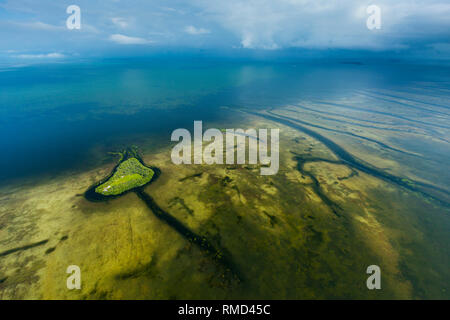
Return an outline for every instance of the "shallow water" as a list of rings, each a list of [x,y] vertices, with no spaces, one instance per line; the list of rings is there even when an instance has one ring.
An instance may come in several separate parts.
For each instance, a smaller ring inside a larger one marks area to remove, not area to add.
[[[0,235],[0,298],[206,298],[448,298],[450,278],[449,220],[450,142],[450,70],[447,66],[391,64],[342,64],[329,62],[275,63],[159,59],[155,60],[116,60],[29,66],[7,69],[0,73],[1,190]],[[272,177],[259,177],[259,170],[250,167],[204,166],[174,166],[170,161],[171,132],[177,128],[186,128],[193,132],[193,120],[202,120],[204,127],[231,128],[268,127],[281,129],[280,172]],[[211,245],[227,252],[242,276],[243,282],[215,280],[224,271],[202,255],[202,247],[191,249],[197,243],[176,236],[168,225],[149,216],[147,207],[133,193],[103,204],[92,204],[80,196],[89,186],[107,176],[115,162],[108,153],[131,145],[139,145],[148,164],[162,168],[161,179],[145,189],[156,209],[171,215],[174,224],[206,239]],[[86,289],[78,295],[64,291],[64,274],[54,276],[69,259],[83,265],[87,273]],[[365,266],[379,263],[384,271],[385,289],[380,296],[365,289]],[[190,270],[192,279],[183,279],[184,270]]]

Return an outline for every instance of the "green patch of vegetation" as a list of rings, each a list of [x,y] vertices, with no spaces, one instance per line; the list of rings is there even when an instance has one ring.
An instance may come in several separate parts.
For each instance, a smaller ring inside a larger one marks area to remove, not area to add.
[[[142,164],[135,158],[130,158],[120,163],[112,177],[102,184],[98,186],[95,190],[97,193],[108,196],[113,195],[119,195],[127,191],[144,185],[151,181],[151,180],[155,172],[151,169],[146,167]]]

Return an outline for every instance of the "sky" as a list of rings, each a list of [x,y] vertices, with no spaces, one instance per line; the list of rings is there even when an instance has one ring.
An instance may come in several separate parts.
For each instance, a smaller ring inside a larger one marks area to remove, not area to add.
[[[124,56],[138,56],[158,52],[196,51],[219,52],[228,55],[239,55],[256,52],[271,55],[281,55],[286,52],[293,52],[300,55],[316,54],[320,52],[363,52],[369,55],[407,57],[430,59],[450,59],[450,0],[211,0],[192,0],[188,1],[170,0],[38,0],[0,0],[0,59],[33,60],[58,60],[70,58]],[[70,15],[65,11],[69,5],[77,5],[81,12],[81,29],[68,29],[65,22]],[[380,29],[369,29],[365,23],[371,15],[366,10],[369,5],[376,5],[380,10]]]

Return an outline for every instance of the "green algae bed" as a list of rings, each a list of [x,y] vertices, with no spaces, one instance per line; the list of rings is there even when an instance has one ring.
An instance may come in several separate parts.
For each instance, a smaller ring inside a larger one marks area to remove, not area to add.
[[[154,175],[154,171],[151,169],[146,167],[142,164],[135,158],[129,158],[119,164],[113,176],[106,181],[95,188],[95,192],[106,196],[115,195],[119,195],[125,192],[135,188],[140,187],[150,182]]]

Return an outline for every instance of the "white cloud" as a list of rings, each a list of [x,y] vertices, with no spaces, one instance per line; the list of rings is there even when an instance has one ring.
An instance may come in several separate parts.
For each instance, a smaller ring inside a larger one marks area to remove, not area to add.
[[[136,37],[132,37],[120,34],[114,34],[109,37],[109,40],[119,44],[129,45],[138,44],[148,44],[152,43],[152,41],[142,38]]]
[[[58,59],[66,57],[66,56],[60,53],[53,52],[55,53],[39,54],[22,54],[15,56],[15,57],[23,59]]]
[[[37,21],[33,22],[13,22],[11,23],[21,28],[28,29],[30,29],[40,31],[64,31],[68,30],[65,23],[60,25],[54,25],[46,23],[40,21]],[[95,27],[91,25],[82,22],[81,27],[81,31],[84,32],[95,33],[99,33],[99,30]]]
[[[191,47],[217,47],[268,49],[302,48],[313,49],[398,50],[402,48],[405,54],[426,48],[448,56],[445,46],[432,44],[447,43],[450,26],[450,0],[260,0],[193,0],[189,1],[165,0],[163,6],[152,1],[133,0],[123,1],[96,1],[80,0],[82,12],[81,30],[71,31],[66,29],[65,20],[68,16],[65,12],[65,5],[52,0],[0,0],[0,9],[5,12],[4,19],[0,19],[0,50],[15,48],[29,52],[50,52],[64,47],[64,52],[87,51],[100,45],[103,39],[120,44],[143,45],[153,43],[170,46]],[[369,4],[377,4],[381,9],[382,29],[373,31],[367,29],[366,22],[368,16],[366,9]],[[134,34],[142,38],[128,36]]]
[[[196,35],[209,34],[210,32],[209,30],[202,28],[197,28],[191,25],[190,26],[186,26],[184,30],[187,33],[192,35]]]
[[[365,9],[373,1],[341,0],[229,0],[225,1],[193,0],[194,4],[200,8],[202,17],[206,17],[218,24],[221,28],[234,34],[244,48],[272,49],[294,47],[322,49],[335,48],[360,49],[371,49],[375,48],[396,49],[399,43],[407,45],[412,41],[432,35],[441,36],[450,24],[449,13],[450,5],[443,0],[399,0],[395,2],[388,0],[377,0],[376,4],[382,8],[382,29],[375,32],[368,30],[366,26],[367,15]]]
[[[119,17],[115,17],[111,19],[113,23],[117,26],[121,28],[127,28],[129,24],[126,20],[126,19]]]
[[[52,31],[60,31],[65,29],[65,26],[57,26],[45,23],[40,21],[35,21],[37,22],[17,23],[15,24],[21,27],[37,30]]]

